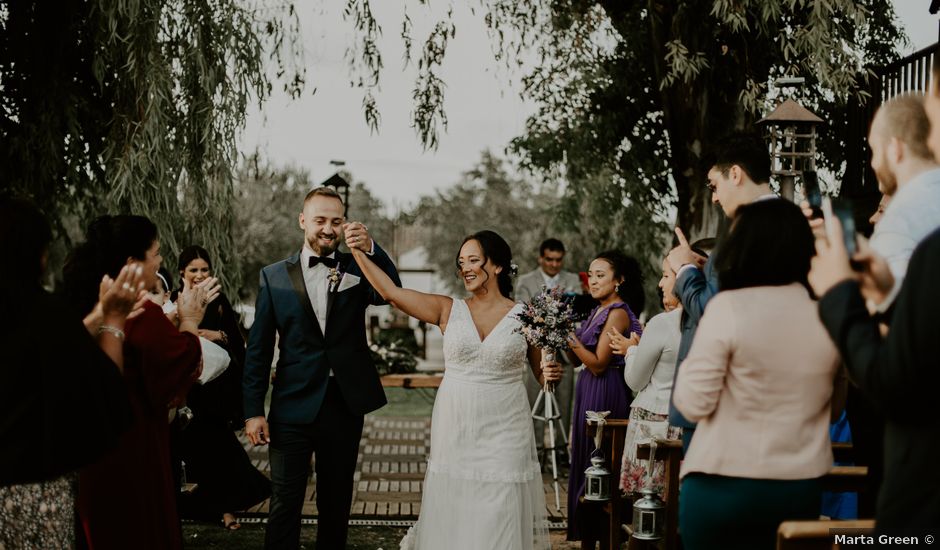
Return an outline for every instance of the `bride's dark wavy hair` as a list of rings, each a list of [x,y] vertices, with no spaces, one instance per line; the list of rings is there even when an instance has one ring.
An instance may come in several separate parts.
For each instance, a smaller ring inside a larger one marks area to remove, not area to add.
[[[489,230],[482,230],[466,237],[460,245],[455,261],[457,276],[461,276],[459,261],[459,251],[469,240],[474,240],[479,243],[483,253],[483,264],[488,260],[492,262],[494,266],[498,266],[503,269],[497,276],[497,281],[500,292],[504,297],[511,298],[513,287],[512,278],[515,274],[515,268],[512,262],[512,254],[510,246],[499,234]]]

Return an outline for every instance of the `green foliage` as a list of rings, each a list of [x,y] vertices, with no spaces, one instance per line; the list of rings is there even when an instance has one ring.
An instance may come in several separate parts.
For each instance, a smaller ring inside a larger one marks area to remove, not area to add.
[[[803,76],[807,82],[797,98],[830,122],[820,143],[822,165],[840,175],[845,157],[845,140],[849,106],[867,100],[872,67],[882,66],[897,58],[897,46],[905,42],[890,0],[545,0],[529,2],[482,0],[481,5],[497,59],[524,71],[524,95],[538,105],[538,112],[528,120],[525,133],[512,142],[510,150],[521,158],[521,165],[549,182],[564,174],[569,195],[581,192],[592,178],[611,178],[635,211],[623,213],[643,227],[670,219],[677,209],[679,223],[694,238],[714,234],[720,216],[704,187],[703,154],[715,138],[736,131],[753,129],[754,122],[771,109],[772,81],[780,76]],[[444,87],[435,71],[444,58],[448,37],[455,35],[451,8],[426,39],[414,96],[413,123],[424,147],[434,148],[446,123],[443,102]],[[406,10],[401,32],[407,63],[411,58],[411,21]]]
[[[464,174],[462,181],[452,188],[437,192],[434,196],[423,197],[414,211],[414,217],[426,231],[422,245],[428,250],[429,260],[455,291],[461,288],[459,280],[455,276],[455,260],[460,244],[466,236],[484,229],[493,230],[507,240],[513,252],[513,259],[522,272],[535,265],[539,244],[551,231],[557,199],[549,189],[537,190],[524,179],[510,175],[503,161],[486,151],[477,166]]]
[[[380,332],[378,338],[370,347],[370,353],[380,375],[412,373],[416,371],[417,361],[416,355],[417,347],[413,330],[407,329],[403,331],[395,328],[396,334],[388,333],[387,329]]]
[[[537,267],[538,245],[549,236],[561,239],[566,246],[565,268],[572,271],[586,271],[596,254],[606,249],[618,249],[636,257],[644,267],[648,303],[655,304],[656,275],[665,247],[663,235],[667,230],[664,226],[650,221],[648,211],[639,203],[631,202],[622,178],[610,173],[584,178],[579,189],[562,193],[558,186],[550,184],[534,185],[523,177],[511,175],[504,160],[485,151],[476,167],[464,175],[464,179],[454,187],[422,199],[413,214],[428,235],[422,244],[427,248],[430,261],[439,271],[455,293],[463,291],[459,279],[453,277],[457,248],[465,236],[483,229],[494,230],[506,239],[513,251],[513,256],[521,274]]]
[[[4,88],[0,118],[0,182],[18,194],[33,197],[62,230],[71,216],[82,226],[103,213],[144,213],[157,223],[168,261],[184,246],[199,243],[211,252],[227,287],[237,287],[233,234],[231,211],[234,198],[232,171],[237,159],[237,137],[252,101],[264,101],[272,87],[265,63],[271,56],[289,92],[296,96],[303,84],[303,71],[294,72],[294,58],[300,54],[294,7],[280,2],[224,0],[132,0],[117,2],[101,0],[0,0],[0,79]]]
[[[280,260],[299,250],[303,244],[303,232],[299,225],[299,217],[305,195],[313,187],[306,171],[294,168],[278,169],[272,167],[256,154],[247,159],[240,169],[236,178],[235,191],[236,198],[233,210],[234,242],[239,258],[240,279],[243,283],[239,295],[243,298],[254,295],[258,287],[260,270],[265,266]]]
[[[303,245],[303,231],[299,225],[299,217],[306,194],[317,185],[305,170],[293,167],[279,168],[272,166],[256,153],[245,160],[237,175],[235,185],[235,201],[233,209],[233,243],[239,259],[239,277],[242,282],[239,293],[242,298],[252,301],[257,290],[260,270],[265,266],[281,260],[298,251]],[[363,222],[378,242],[383,243],[392,236],[392,222],[384,216],[384,206],[361,182],[351,185],[348,209],[350,219]],[[352,179],[347,172],[344,177]]]
[[[522,156],[524,166],[544,175],[566,170],[572,189],[581,189],[583,179],[610,172],[619,178],[629,199],[648,212],[647,220],[660,219],[669,205],[677,207],[679,224],[691,232],[693,239],[713,232],[718,219],[703,185],[702,156],[714,138],[736,131],[753,129],[753,123],[771,108],[769,84],[779,76],[803,76],[808,80],[798,99],[833,123],[821,144],[824,165],[839,173],[843,162],[846,112],[851,103],[866,100],[871,67],[887,64],[896,57],[896,46],[904,40],[889,0],[738,0],[625,2],[620,0],[552,0],[550,17],[539,18],[541,62],[525,78],[526,95],[537,102],[540,110],[528,121],[526,133],[514,141],[510,150]],[[503,21],[511,27],[534,24],[529,15]]]

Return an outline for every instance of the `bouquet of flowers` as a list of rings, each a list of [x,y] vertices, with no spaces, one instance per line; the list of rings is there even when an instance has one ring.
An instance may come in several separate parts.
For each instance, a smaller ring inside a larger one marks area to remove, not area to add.
[[[524,305],[523,310],[515,316],[520,322],[521,326],[516,329],[518,333],[522,334],[530,345],[538,347],[542,350],[543,358],[549,359],[556,353],[567,347],[566,338],[574,330],[576,317],[573,307],[573,297],[566,295],[561,287],[549,289],[543,285],[541,292]]]

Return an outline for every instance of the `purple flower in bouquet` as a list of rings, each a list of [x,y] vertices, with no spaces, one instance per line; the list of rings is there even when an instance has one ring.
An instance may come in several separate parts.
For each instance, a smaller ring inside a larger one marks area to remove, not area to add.
[[[521,324],[515,331],[522,334],[530,345],[545,350],[557,352],[567,347],[566,339],[570,333],[574,331],[576,319],[571,297],[566,295],[561,287],[549,289],[544,285],[539,294],[532,298],[515,317]]]

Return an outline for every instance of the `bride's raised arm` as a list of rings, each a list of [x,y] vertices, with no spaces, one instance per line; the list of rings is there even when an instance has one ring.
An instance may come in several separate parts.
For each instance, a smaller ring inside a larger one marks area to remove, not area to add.
[[[368,255],[357,248],[352,248],[352,254],[364,275],[371,285],[385,300],[398,309],[409,315],[422,321],[436,325],[443,331],[450,313],[453,298],[441,295],[425,293],[410,289],[398,287],[387,274],[372,261]]]

